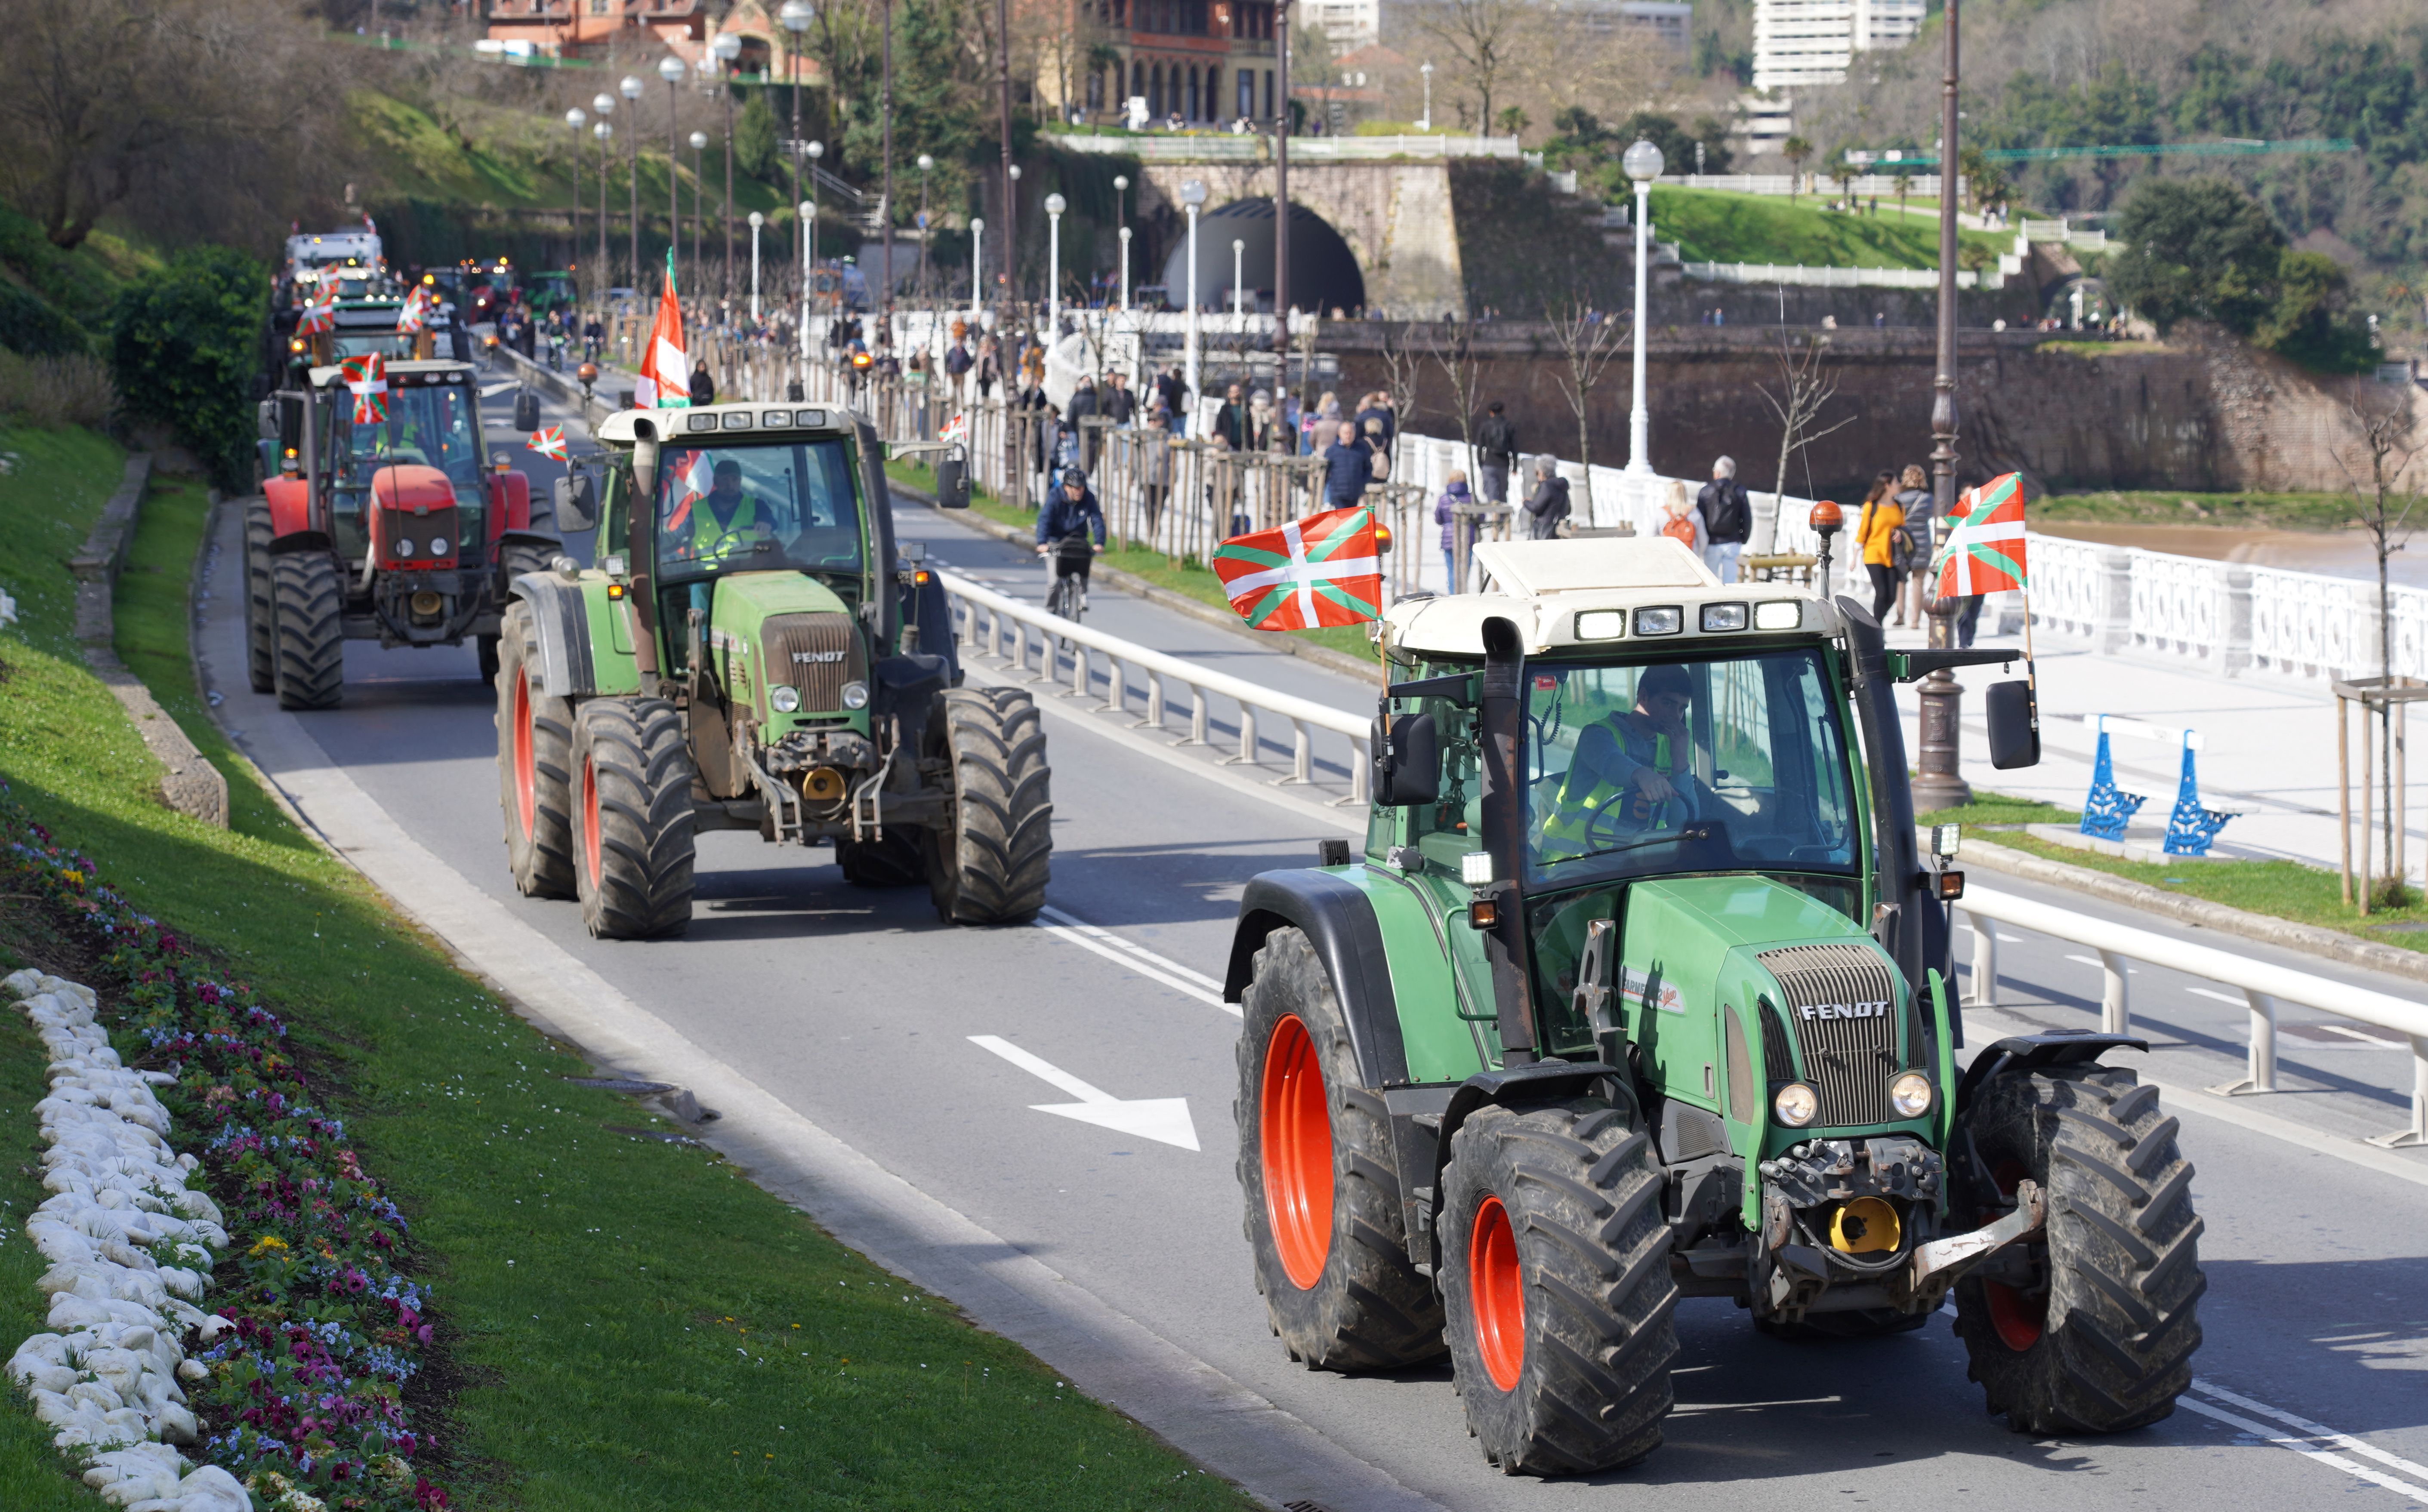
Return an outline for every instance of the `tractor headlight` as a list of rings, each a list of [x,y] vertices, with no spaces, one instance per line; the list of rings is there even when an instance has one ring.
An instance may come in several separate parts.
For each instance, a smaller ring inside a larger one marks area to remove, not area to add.
[[[1800,1128],[1811,1123],[1817,1114],[1817,1096],[1811,1087],[1801,1082],[1794,1082],[1779,1090],[1774,1098],[1774,1110],[1780,1122],[1790,1127]]]
[[[800,706],[800,692],[791,686],[778,686],[771,691],[770,702],[776,712],[790,713],[797,711]]]
[[[848,709],[857,710],[866,707],[869,700],[869,691],[866,683],[855,680],[845,683],[840,691],[843,706]]]
[[[1932,1104],[1933,1091],[1929,1079],[1921,1072],[1910,1070],[1897,1076],[1891,1084],[1890,1093],[1893,1105],[1901,1118],[1918,1118],[1928,1112]]]

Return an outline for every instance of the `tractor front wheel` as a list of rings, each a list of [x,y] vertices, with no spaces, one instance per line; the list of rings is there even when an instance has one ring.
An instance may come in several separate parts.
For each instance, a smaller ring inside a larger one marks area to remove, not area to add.
[[[251,689],[258,694],[275,691],[274,591],[270,546],[274,537],[274,527],[267,499],[257,498],[247,502],[244,514],[245,622],[248,673]]]
[[[576,897],[572,847],[571,793],[573,709],[569,700],[546,694],[541,684],[537,643],[530,604],[517,600],[506,609],[499,640],[500,667],[496,677],[498,752],[504,837],[511,871],[519,891],[531,897],[566,899]]]
[[[1448,1340],[1469,1428],[1503,1473],[1578,1474],[1621,1468],[1646,1457],[1662,1440],[1662,1422],[1673,1405],[1676,1289],[1668,1269],[1669,1244],[1660,1201],[1662,1180],[1647,1134],[1631,1129],[1625,1114],[1596,1099],[1521,1110],[1480,1108],[1459,1127],[1444,1179],[1438,1227]]]
[[[688,931],[694,887],[695,840],[691,792],[693,765],[679,714],[670,703],[656,698],[618,697],[591,699],[581,706],[575,723],[573,749],[576,776],[573,835],[576,883],[585,925],[595,938],[639,939],[677,936]]]
[[[341,703],[343,683],[343,583],[335,559],[323,551],[305,550],[274,557],[271,564],[274,650],[273,685],[280,707],[292,710],[335,708]]]
[[[1981,1163],[2007,1196],[2026,1177],[2040,1185],[2045,1205],[2044,1238],[2032,1246],[2035,1277],[2028,1287],[1976,1276],[1957,1283],[1955,1331],[1968,1350],[1970,1376],[1984,1387],[1990,1412],[2005,1414],[2014,1431],[2036,1434],[2107,1433],[2140,1427],[2168,1417],[2190,1380],[2190,1359],[2203,1339],[2195,1306],[2207,1284],[2196,1256],[2202,1226],[2190,1195],[2193,1169],[2176,1146],[2177,1121],[2159,1111],[2157,1091],[2124,1069],[2087,1065],[1999,1076],[1981,1087],[1962,1119]],[[1994,1198],[1974,1193],[1983,1223],[1998,1215]]]
[[[936,828],[928,879],[937,912],[945,922],[986,925],[1027,922],[1042,905],[1050,867],[1052,806],[1045,739],[1039,712],[1027,692],[1007,689],[954,689],[942,692],[930,727],[939,729],[943,756],[950,764],[951,808],[947,820]]]
[[[1237,1172],[1245,1205],[1243,1225],[1272,1328],[1293,1358],[1315,1368],[1342,1371],[1394,1369],[1435,1358],[1443,1352],[1441,1305],[1407,1256],[1403,1195],[1383,1098],[1363,1085],[1340,1003],[1306,935],[1294,927],[1271,934],[1257,952],[1243,998],[1243,1028],[1237,1049],[1239,1089],[1234,1110],[1239,1140]]]

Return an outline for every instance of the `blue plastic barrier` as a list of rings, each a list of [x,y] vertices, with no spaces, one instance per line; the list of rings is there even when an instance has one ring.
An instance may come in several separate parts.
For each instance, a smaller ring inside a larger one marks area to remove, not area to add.
[[[2197,731],[2157,728],[2132,721],[2120,721],[2118,731],[2147,739],[2177,738],[2182,751],[2177,795],[2165,831],[2164,851],[2170,855],[2204,856],[2221,828],[2239,813],[2211,809],[2202,803],[2197,782],[2196,755],[2201,743]],[[2129,823],[2147,800],[2145,796],[2124,791],[2115,783],[2108,716],[2100,716],[2092,784],[2086,799],[2080,831],[2087,836],[2121,842],[2125,838]]]

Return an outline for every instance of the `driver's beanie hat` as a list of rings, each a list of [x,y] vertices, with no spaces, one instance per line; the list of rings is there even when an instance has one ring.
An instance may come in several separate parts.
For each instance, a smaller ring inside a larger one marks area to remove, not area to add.
[[[728,458],[715,463],[713,475],[719,480],[728,477],[740,478],[743,468],[737,460]]]
[[[1637,684],[1636,700],[1639,704],[1665,695],[1692,696],[1692,679],[1685,668],[1673,664],[1655,665],[1646,671]]]

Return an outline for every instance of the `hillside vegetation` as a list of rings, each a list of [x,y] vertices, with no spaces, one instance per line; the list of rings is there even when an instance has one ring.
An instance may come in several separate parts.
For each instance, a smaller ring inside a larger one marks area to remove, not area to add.
[[[1897,213],[1892,201],[1883,201],[1878,216],[1824,210],[1809,197],[1792,203],[1781,197],[1657,186],[1651,192],[1652,225],[1659,240],[1677,242],[1685,260],[1888,268],[1928,268],[1937,267],[1938,232],[1933,219]],[[2012,234],[1959,232],[1964,265],[1994,268],[1996,255],[2012,248]]]

